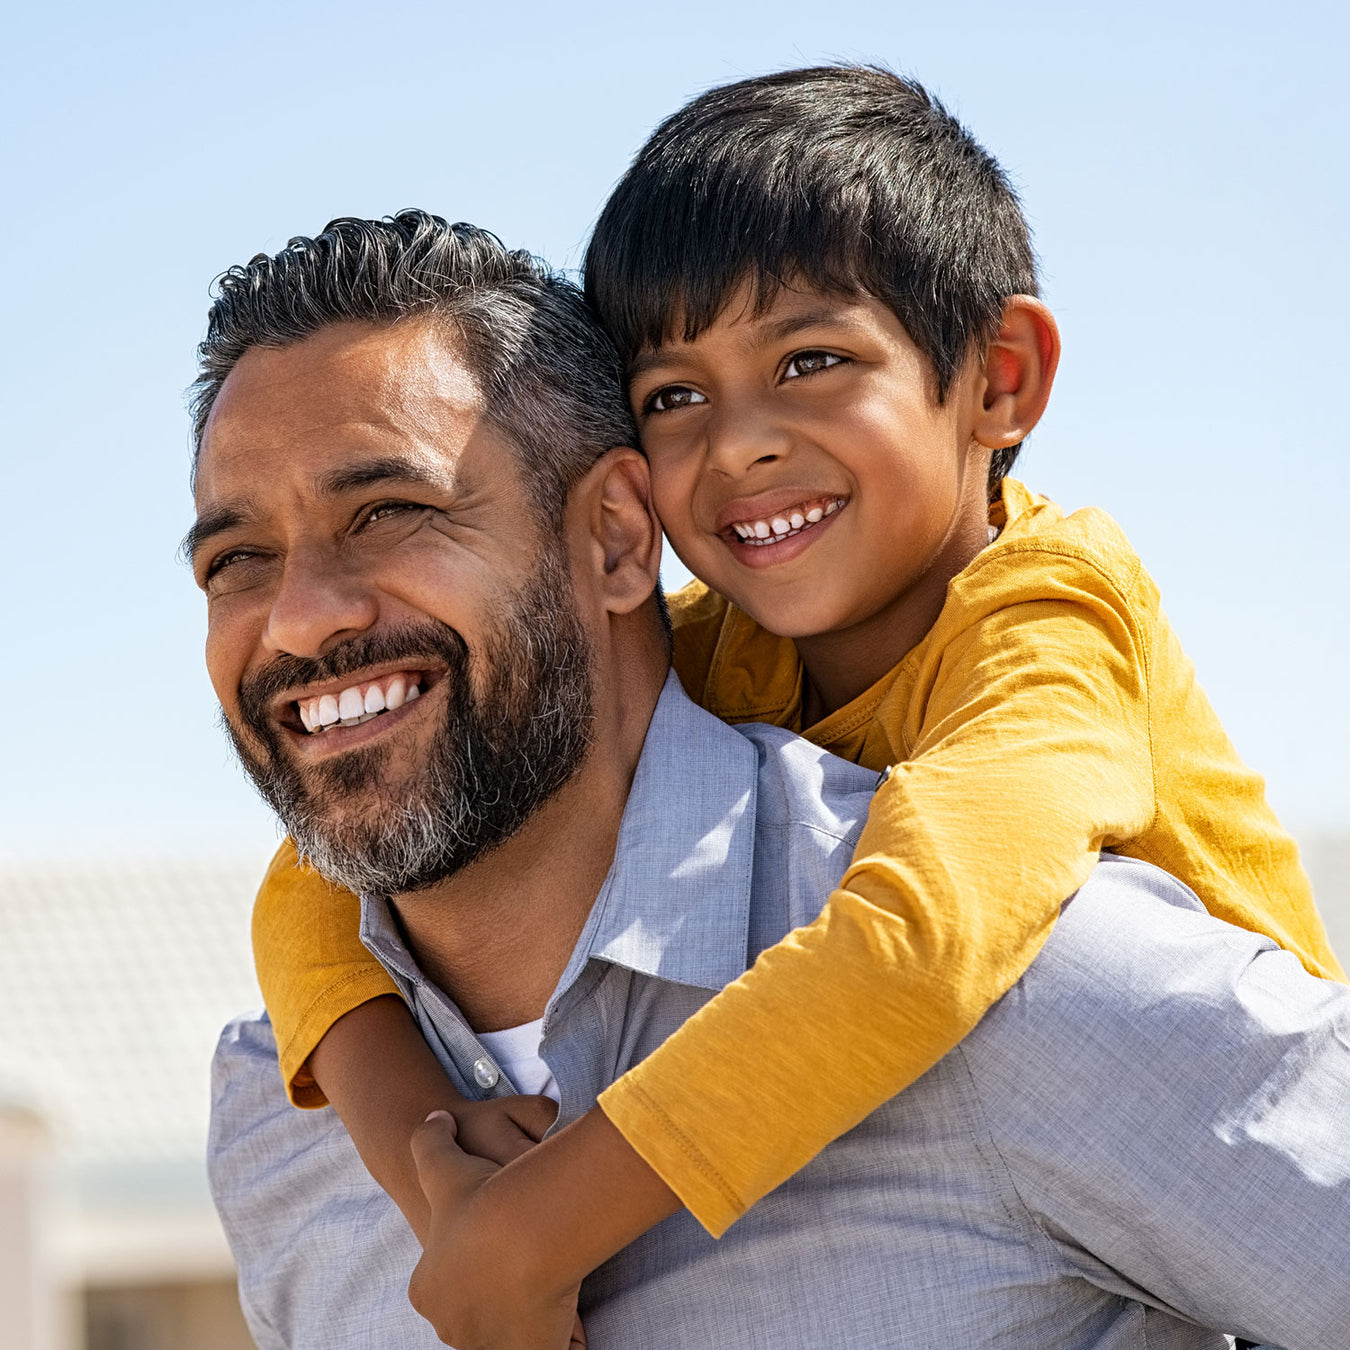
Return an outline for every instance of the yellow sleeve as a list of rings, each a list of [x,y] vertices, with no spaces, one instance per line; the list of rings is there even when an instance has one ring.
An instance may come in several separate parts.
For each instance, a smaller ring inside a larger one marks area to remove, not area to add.
[[[943,617],[925,642],[894,740],[911,751],[878,790],[851,865],[815,923],[792,932],[599,1099],[605,1114],[714,1236],[858,1121],[936,1064],[1022,974],[1042,945],[1064,900],[1083,883],[1101,846],[1143,830],[1154,812],[1146,680],[1149,630],[1108,575],[1080,559],[1011,557],[954,582]]]
[[[375,997],[399,993],[392,980],[359,940],[359,902],[356,896],[327,882],[309,866],[300,864],[294,844],[287,838],[272,859],[256,900],[253,915],[253,943],[258,979],[276,1036],[280,1067],[290,1100],[298,1107],[317,1109],[328,1102],[307,1068],[308,1057],[337,1019]]]

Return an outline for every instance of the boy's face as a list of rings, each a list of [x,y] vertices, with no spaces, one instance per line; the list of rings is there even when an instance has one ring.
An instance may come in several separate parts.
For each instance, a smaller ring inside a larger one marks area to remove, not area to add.
[[[987,541],[987,451],[973,439],[973,391],[979,364],[971,361],[939,405],[933,368],[887,306],[869,297],[782,288],[766,311],[755,315],[748,288],[741,288],[714,323],[692,341],[672,341],[637,357],[630,394],[651,468],[656,509],[676,551],[689,569],[772,632],[799,640],[838,634],[871,646],[888,631],[912,646],[935,620],[949,581]]]

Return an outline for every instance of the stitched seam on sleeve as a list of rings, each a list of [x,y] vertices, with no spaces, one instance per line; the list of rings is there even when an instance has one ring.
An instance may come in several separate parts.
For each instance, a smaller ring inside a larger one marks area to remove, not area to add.
[[[733,1214],[738,1217],[744,1213],[746,1208],[740,1198],[711,1164],[703,1153],[665,1111],[645,1090],[640,1083],[629,1081],[626,1090],[638,1097],[645,1108],[654,1117],[690,1163],[700,1174],[722,1197]]]
[[[362,969],[353,972],[326,986],[322,993],[309,1004],[298,1020],[298,1027],[278,1054],[279,1060],[284,1061],[298,1053],[298,1048],[312,1035],[313,1023],[324,1018],[328,1007],[342,991],[359,982],[369,980],[372,972],[368,969]],[[386,987],[374,990],[362,1002],[367,1002],[374,998],[391,994],[397,995],[397,990],[382,969],[378,978],[384,981]],[[325,1031],[332,1025],[334,1018],[329,1021]],[[288,1080],[287,1084],[288,1092],[292,1084]]]

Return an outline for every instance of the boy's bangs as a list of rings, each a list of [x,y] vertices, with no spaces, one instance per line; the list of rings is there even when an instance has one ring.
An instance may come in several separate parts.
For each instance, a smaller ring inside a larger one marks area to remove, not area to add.
[[[626,363],[642,351],[671,342],[692,342],[722,317],[730,305],[744,300],[745,316],[756,319],[769,310],[782,290],[811,290],[849,296],[864,294],[885,300],[877,278],[865,274],[863,259],[831,255],[826,244],[816,247],[727,248],[725,239],[717,238],[700,247],[702,241],[687,234],[678,250],[680,256],[649,269],[640,265],[625,290],[625,304],[620,317],[611,309],[613,336]],[[671,275],[681,278],[678,285],[671,286]]]
[[[641,352],[674,341],[693,341],[720,317],[732,301],[743,295],[749,316],[758,317],[770,307],[782,289],[815,290],[849,296],[866,294],[893,304],[892,290],[861,246],[857,213],[820,209],[808,212],[784,210],[778,201],[755,200],[729,183],[726,190],[709,192],[711,200],[691,201],[685,195],[649,198],[624,221],[625,229],[604,238],[603,256],[588,258],[588,290],[626,364]]]

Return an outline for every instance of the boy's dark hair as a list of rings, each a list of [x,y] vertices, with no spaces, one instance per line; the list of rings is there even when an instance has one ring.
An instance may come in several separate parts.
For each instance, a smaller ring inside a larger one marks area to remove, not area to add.
[[[626,361],[673,336],[677,322],[688,341],[714,321],[733,290],[749,279],[758,307],[768,306],[780,286],[794,282],[844,294],[866,293],[887,304],[934,367],[940,401],[971,350],[986,345],[997,331],[1004,301],[1014,294],[1037,294],[1036,260],[1016,195],[999,165],[921,85],[872,66],[829,66],[758,77],[710,90],[663,122],[639,153],[600,214],[585,260],[586,294]],[[990,470],[991,497],[1021,447],[995,451]]]
[[[465,223],[452,224],[421,210],[406,210],[384,220],[334,219],[315,238],[295,237],[276,255],[257,254],[247,265],[233,267],[218,280],[205,336],[198,350],[200,373],[192,388],[195,462],[214,401],[234,365],[250,347],[286,347],[334,324],[353,321],[386,324],[425,315],[447,324],[484,396],[485,415],[519,453],[527,490],[545,522],[556,527],[569,490],[610,447],[637,444],[623,382],[623,368],[612,344],[588,310],[578,288],[524,251],[508,251],[494,234]]]

